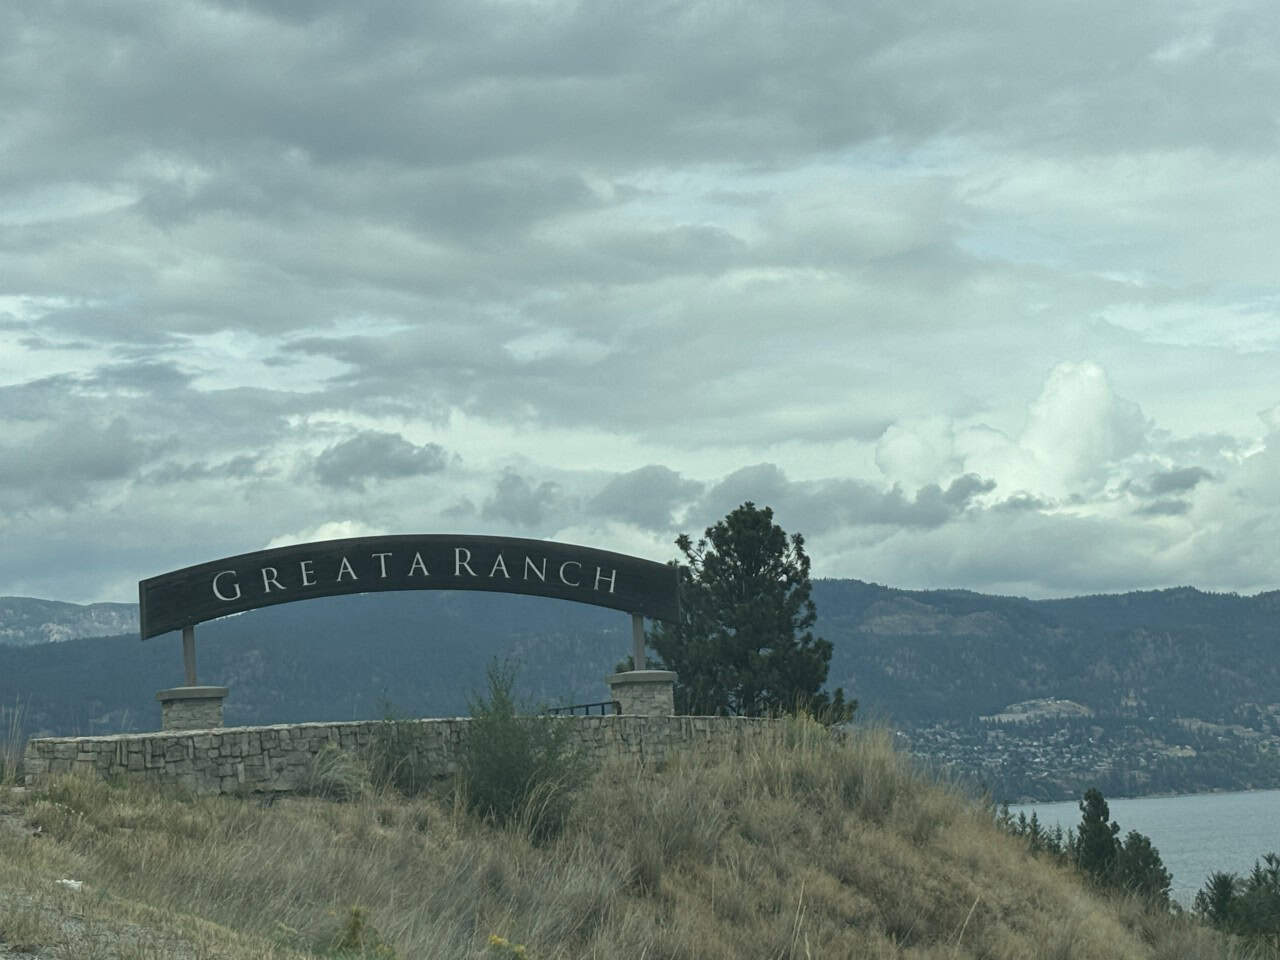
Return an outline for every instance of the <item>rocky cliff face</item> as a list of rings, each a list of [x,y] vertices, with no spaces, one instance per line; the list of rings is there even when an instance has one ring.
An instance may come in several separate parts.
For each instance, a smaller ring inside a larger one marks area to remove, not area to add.
[[[22,597],[0,597],[0,644],[22,646],[61,641],[83,637],[118,635],[138,631],[138,613],[136,604],[116,603],[98,603],[85,605]]]

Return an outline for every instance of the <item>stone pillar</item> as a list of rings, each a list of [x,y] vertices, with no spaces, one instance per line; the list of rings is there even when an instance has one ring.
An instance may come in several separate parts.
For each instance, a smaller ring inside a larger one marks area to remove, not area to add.
[[[662,670],[633,670],[612,675],[606,678],[611,690],[613,699],[620,703],[620,713],[626,715],[653,716],[674,716],[674,702],[673,687],[676,676],[674,672]]]
[[[159,691],[156,695],[162,706],[162,730],[183,730],[219,728],[223,725],[222,704],[229,688],[220,686],[182,686]]]

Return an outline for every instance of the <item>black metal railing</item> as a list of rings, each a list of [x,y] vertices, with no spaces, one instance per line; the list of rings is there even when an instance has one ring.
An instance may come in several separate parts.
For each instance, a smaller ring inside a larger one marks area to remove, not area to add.
[[[549,715],[575,715],[579,710],[584,715],[590,715],[597,707],[600,715],[621,714],[620,703],[615,700],[592,703],[547,708],[545,712]]]

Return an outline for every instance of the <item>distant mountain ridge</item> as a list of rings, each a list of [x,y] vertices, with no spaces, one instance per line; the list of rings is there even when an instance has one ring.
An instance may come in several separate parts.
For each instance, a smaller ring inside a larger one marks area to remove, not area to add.
[[[814,581],[818,633],[834,645],[828,683],[859,699],[861,717],[884,717],[931,761],[959,767],[1010,798],[1070,796],[1080,783],[1107,783],[1109,794],[1280,786],[1280,591],[1244,597],[1185,588],[1039,601],[954,590],[908,591],[856,580]],[[604,677],[629,653],[629,620],[624,614],[576,603],[498,594],[417,591],[324,598],[258,610],[197,627],[198,679],[231,687],[225,710],[228,724],[379,717],[391,708],[412,716],[450,716],[468,712],[468,694],[483,688],[485,666],[494,656],[518,661],[520,691],[533,703],[585,703],[608,698]],[[0,709],[22,697],[31,732],[100,733],[124,728],[155,729],[160,717],[154,691],[182,682],[182,658],[176,633],[139,641],[133,604],[111,604],[109,613],[127,618],[114,636],[0,645]],[[49,623],[68,633],[105,622],[68,603],[0,601],[0,635],[30,637]],[[1058,716],[1032,710],[1026,723],[995,722],[1013,705],[1059,700],[1081,705]]]
[[[1225,720],[1243,703],[1267,704],[1280,700],[1280,590],[1247,597],[1182,588],[1054,600],[991,596],[960,590],[909,591],[857,580],[815,580],[816,632],[834,644],[828,685],[843,686],[866,706],[911,723],[995,714],[1012,703],[1054,697],[1080,702],[1101,715],[1144,709],[1154,713],[1185,712],[1208,719]],[[267,664],[294,647],[317,662],[343,662],[352,637],[380,638],[368,646],[368,658],[398,660],[405,645],[420,646],[419,636],[430,636],[448,665],[480,671],[489,657],[518,653],[531,660],[525,680],[541,695],[592,696],[604,693],[598,679],[628,652],[626,643],[599,642],[626,627],[624,616],[585,605],[502,595],[453,592],[410,592],[312,600],[245,614],[198,626],[201,658],[212,678],[224,682],[258,656]],[[40,650],[46,641],[137,634],[136,604],[72,604],[25,598],[1,598],[0,644],[29,647],[32,661],[61,662],[74,650]],[[124,661],[149,659],[170,642],[160,636],[131,651]],[[283,695],[302,676],[271,678]],[[542,674],[532,664],[544,659],[565,669]],[[450,708],[466,706],[456,690]],[[343,668],[343,684],[360,675]],[[458,637],[466,637],[465,648],[453,647]],[[565,664],[570,649],[579,660]]]
[[[814,582],[820,633],[836,645],[829,680],[890,709],[894,716],[916,720],[954,718],[995,712],[1012,703],[1056,696],[1084,703],[1101,714],[1122,713],[1142,706],[1153,712],[1186,712],[1196,716],[1229,717],[1241,703],[1270,704],[1280,699],[1280,590],[1250,596],[1206,593],[1188,588],[1036,601],[958,591],[905,591],[852,580]]]
[[[0,597],[0,644],[22,646],[87,637],[118,634],[138,629],[138,604],[124,603],[95,603],[86,605],[24,597]]]

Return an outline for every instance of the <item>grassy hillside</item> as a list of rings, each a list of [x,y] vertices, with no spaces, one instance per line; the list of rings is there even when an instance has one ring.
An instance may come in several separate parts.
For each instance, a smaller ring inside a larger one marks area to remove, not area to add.
[[[724,958],[1098,958],[1214,958],[1246,956],[1188,919],[1150,914],[1134,901],[1106,901],[1084,887],[1075,874],[1030,856],[1020,842],[998,831],[981,805],[915,771],[882,731],[862,731],[837,744],[816,724],[793,723],[757,751],[705,761],[682,760],[659,772],[621,763],[602,769],[577,796],[567,827],[557,838],[534,846],[520,830],[477,822],[450,796],[410,799],[364,787],[353,801],[290,797],[265,807],[253,797],[201,797],[66,778],[0,800],[0,951],[28,950],[41,957],[328,957]],[[57,883],[61,878],[82,882],[79,891]]]

